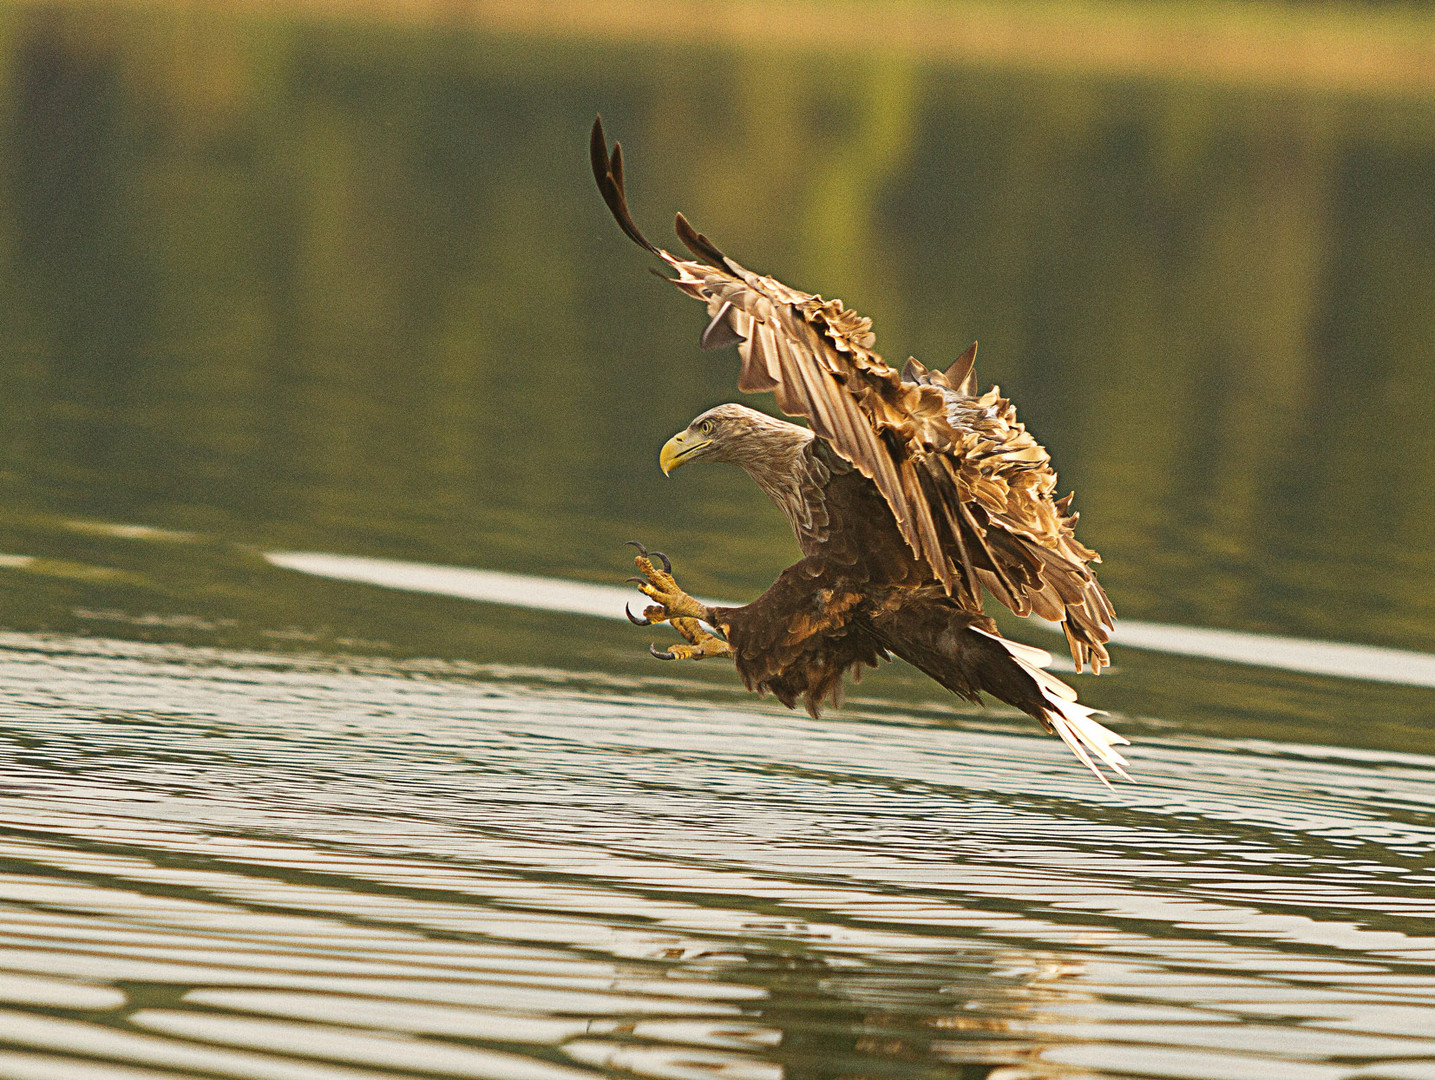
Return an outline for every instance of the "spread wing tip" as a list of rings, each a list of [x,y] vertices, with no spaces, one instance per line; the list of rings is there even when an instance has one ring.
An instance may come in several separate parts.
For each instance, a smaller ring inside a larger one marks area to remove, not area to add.
[[[653,254],[659,254],[659,250],[640,231],[633,220],[627,205],[624,187],[621,145],[615,142],[610,157],[600,115],[595,119],[590,138],[590,155],[593,172],[598,188],[615,220],[629,238]]]
[[[726,259],[723,253],[705,236],[694,229],[680,211],[675,218],[675,229],[679,238],[692,253],[700,258],[706,259],[722,267],[726,267]]]

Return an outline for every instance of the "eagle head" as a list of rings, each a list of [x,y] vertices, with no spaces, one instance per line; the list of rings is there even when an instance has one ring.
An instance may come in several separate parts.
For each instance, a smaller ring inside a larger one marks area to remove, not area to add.
[[[722,404],[703,413],[665,443],[660,452],[659,463],[665,475],[682,465],[699,460],[731,463],[749,468],[780,446],[784,448],[795,440],[805,443],[811,434],[806,430],[738,404]]]

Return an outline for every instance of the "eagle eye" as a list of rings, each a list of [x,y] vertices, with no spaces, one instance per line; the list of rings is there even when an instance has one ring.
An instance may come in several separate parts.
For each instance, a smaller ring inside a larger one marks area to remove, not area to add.
[[[712,436],[715,426],[714,421],[709,419],[703,421],[699,426],[700,433],[705,436]]]

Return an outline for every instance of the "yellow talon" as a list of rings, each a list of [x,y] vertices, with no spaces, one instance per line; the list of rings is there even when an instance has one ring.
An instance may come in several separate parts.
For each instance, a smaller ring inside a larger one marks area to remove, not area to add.
[[[710,610],[687,594],[677,583],[671,574],[664,559],[665,569],[659,569],[645,553],[635,557],[635,564],[647,580],[634,579],[638,590],[656,602],[659,607],[646,609],[644,617],[652,621],[669,621],[675,618],[708,620]]]
[[[644,578],[632,578],[640,592],[657,603],[645,609],[641,620],[629,613],[630,620],[639,625],[669,621],[688,642],[660,651],[655,644],[650,647],[650,653],[661,659],[696,659],[732,655],[728,643],[702,626],[701,621],[711,622],[712,611],[683,591],[673,577],[669,560],[659,552],[650,554],[639,546],[640,554],[634,560]],[[662,570],[653,562],[654,557],[662,561]]]

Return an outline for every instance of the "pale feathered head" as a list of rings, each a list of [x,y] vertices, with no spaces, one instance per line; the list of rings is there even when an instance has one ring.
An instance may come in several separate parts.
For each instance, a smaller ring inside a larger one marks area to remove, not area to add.
[[[810,431],[739,404],[718,405],[694,419],[685,430],[675,435],[663,445],[658,462],[666,475],[688,462],[703,460],[735,464],[751,470],[766,463],[789,459],[792,452],[813,438]]]

